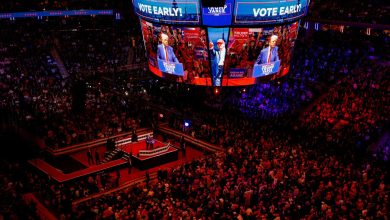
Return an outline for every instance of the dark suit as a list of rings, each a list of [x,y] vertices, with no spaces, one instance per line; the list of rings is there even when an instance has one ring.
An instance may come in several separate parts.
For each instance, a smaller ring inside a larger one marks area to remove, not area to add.
[[[268,63],[268,60],[270,49],[271,48],[267,47],[262,50],[261,51],[255,63],[256,64],[264,64]],[[279,60],[278,52],[278,48],[276,45],[271,51],[271,55],[269,61],[270,62],[274,62]]]
[[[160,44],[158,45],[157,54],[157,58],[165,61],[178,63],[179,62],[174,52],[172,47],[170,46],[166,46],[166,47],[162,44]],[[166,56],[167,54],[168,58],[167,60]],[[165,47],[165,49],[163,48]]]

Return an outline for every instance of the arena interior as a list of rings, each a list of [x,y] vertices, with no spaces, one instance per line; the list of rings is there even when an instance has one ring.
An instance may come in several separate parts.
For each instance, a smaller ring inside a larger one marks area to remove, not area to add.
[[[275,220],[291,219],[330,220],[390,220],[389,184],[390,131],[389,131],[390,95],[390,2],[376,0],[309,0],[275,1],[272,4],[298,3],[278,11],[285,14],[275,24],[266,23],[268,20],[251,20],[249,15],[239,16],[242,4],[271,4],[262,0],[191,1],[188,0],[173,0],[173,1],[131,0],[0,0],[0,220],[56,219],[219,220],[236,219],[238,220],[274,219]],[[213,55],[224,53],[224,64],[214,63]],[[268,53],[267,64],[259,64],[264,50]],[[224,24],[212,20],[235,15]],[[273,17],[278,12],[272,8],[263,12]],[[262,15],[263,11],[254,9],[255,19]],[[275,40],[277,54],[272,54],[272,40]],[[299,19],[288,13],[302,12]],[[207,20],[206,13],[217,16]],[[155,14],[151,18],[144,13]],[[166,4],[173,7],[165,10]]]

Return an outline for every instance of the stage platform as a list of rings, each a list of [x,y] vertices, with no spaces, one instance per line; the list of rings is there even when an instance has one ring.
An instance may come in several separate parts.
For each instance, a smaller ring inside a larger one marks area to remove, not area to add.
[[[146,150],[146,140],[141,140],[138,142],[126,142],[116,147],[122,150],[122,152],[128,156],[132,155],[133,167],[141,170],[145,170],[160,165],[179,160],[178,149],[169,144],[156,140],[155,141],[153,149]],[[74,171],[75,172],[65,173],[56,167],[48,161],[38,158],[27,161],[35,167],[54,179],[59,182],[64,182],[101,172],[105,172],[124,167],[128,167],[128,160],[124,157],[104,163],[92,165],[89,164],[86,156],[86,152],[82,152],[74,153],[71,157],[81,162],[81,160],[86,167],[87,168]],[[103,145],[101,148],[106,149]],[[99,153],[103,154],[104,151]]]
[[[120,147],[123,152],[129,156],[131,155],[134,166],[142,170],[148,169],[153,167],[173,161],[178,160],[178,149],[168,143],[164,143],[160,141],[156,140],[153,146],[153,149],[146,150],[146,140],[140,140],[142,141],[130,143],[123,145]]]

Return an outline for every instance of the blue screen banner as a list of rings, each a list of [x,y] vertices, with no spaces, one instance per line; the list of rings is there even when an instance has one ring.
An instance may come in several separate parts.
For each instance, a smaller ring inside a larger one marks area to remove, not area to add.
[[[111,10],[65,10],[63,11],[40,11],[20,12],[4,13],[0,13],[0,19],[18,18],[39,17],[51,17],[72,16],[77,16],[98,15],[113,15],[113,11]]]
[[[280,65],[280,60],[277,61],[265,64],[255,65],[254,66],[252,77],[256,78],[257,77],[265,76],[276,73],[278,72]]]
[[[184,73],[183,64],[181,63],[168,62],[164,60],[158,59],[158,66],[161,71],[167,73],[180,76],[184,76]]]
[[[252,23],[259,24],[261,23],[268,24],[286,22],[296,20],[305,15],[308,7],[308,0],[289,0],[291,1],[283,0],[270,1],[268,0],[236,0],[235,5],[234,20],[234,24],[248,24]]]
[[[223,26],[230,25],[232,17],[234,4],[234,0],[226,0],[224,6],[220,7],[202,7],[202,20],[204,25],[217,26]]]
[[[133,4],[135,12],[141,17],[147,20],[156,22],[180,24],[200,24],[200,12],[199,1],[193,0],[175,0],[167,1],[163,0],[159,1],[151,0],[133,0]]]

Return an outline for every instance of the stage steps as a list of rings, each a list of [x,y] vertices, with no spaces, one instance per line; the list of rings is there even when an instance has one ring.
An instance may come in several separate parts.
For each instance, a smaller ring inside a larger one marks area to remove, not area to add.
[[[123,151],[122,150],[118,148],[115,148],[115,149],[105,154],[104,160],[101,162],[104,163],[111,161],[116,156],[120,153]]]
[[[127,162],[130,156],[130,154],[126,153],[124,153],[122,157],[122,159],[126,160]]]

